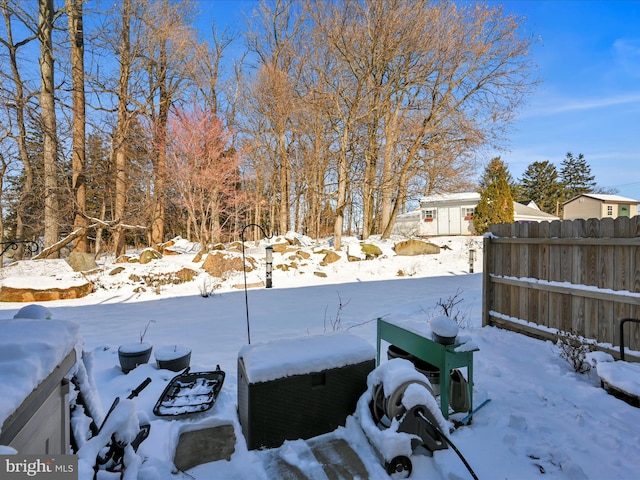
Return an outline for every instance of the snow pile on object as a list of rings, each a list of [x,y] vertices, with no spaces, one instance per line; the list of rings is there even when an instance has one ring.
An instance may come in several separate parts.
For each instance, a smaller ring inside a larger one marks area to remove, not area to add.
[[[337,332],[324,335],[319,335],[247,345],[241,348],[238,356],[243,359],[247,372],[248,380],[252,383],[266,382],[280,378],[337,368],[360,363],[374,359],[376,355],[376,349],[371,344],[360,338],[344,332]]]
[[[79,325],[70,321],[27,319],[21,318],[12,320],[0,320],[0,326],[2,333],[0,340],[0,372],[2,372],[2,400],[0,404],[0,425],[19,407],[22,402],[65,358],[71,351],[75,349],[78,342]]]
[[[125,443],[123,463],[127,466],[124,472],[123,480],[138,479],[138,473],[142,460],[134,450],[131,444],[141,430],[135,404],[132,400],[125,399],[120,401],[109,415],[98,434],[90,439],[78,451],[78,468],[80,478],[92,478],[97,457],[106,445],[111,441],[112,435],[116,441]]]
[[[3,268],[1,276],[2,282],[2,286],[17,289],[32,289],[36,285],[38,290],[53,289],[61,289],[85,285],[87,282],[86,278],[80,273],[73,270],[66,260],[55,259],[53,260],[27,260],[15,262]]]
[[[450,338],[454,338],[458,335],[459,329],[458,325],[449,317],[445,316],[438,316],[431,319],[430,322],[431,328],[433,332],[441,337]]]
[[[13,317],[15,319],[21,318],[32,319],[49,320],[53,318],[52,312],[47,308],[43,306],[35,304],[31,304],[21,308]]]
[[[635,397],[640,397],[640,364],[621,361],[616,362],[601,362],[596,365],[597,372],[601,380],[614,387]]]
[[[374,395],[375,387],[382,385],[384,395],[387,399],[398,389],[409,383],[403,395],[402,402],[406,409],[421,404],[426,406],[434,415],[438,421],[438,426],[446,435],[449,429],[447,422],[442,415],[435,399],[423,385],[431,385],[428,379],[414,368],[413,364],[408,360],[396,358],[382,364],[369,374],[367,381],[367,390],[359,399],[355,415],[369,440],[385,461],[390,461],[399,456],[411,456],[413,451],[412,440],[416,437],[411,434],[397,431],[400,424],[399,419],[393,418],[388,428],[382,428],[375,424],[371,414],[370,403]]]

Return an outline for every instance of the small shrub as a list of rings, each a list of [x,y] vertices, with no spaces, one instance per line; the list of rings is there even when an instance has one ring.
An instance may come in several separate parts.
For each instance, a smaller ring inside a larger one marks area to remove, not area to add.
[[[572,332],[559,331],[556,345],[560,350],[560,357],[566,361],[571,365],[575,372],[582,374],[589,372],[591,368],[591,364],[587,361],[587,355],[595,349],[593,343],[578,335]]]
[[[461,297],[462,291],[458,288],[453,296],[448,297],[446,300],[439,299],[436,306],[439,307],[444,315],[452,319],[459,327],[464,328],[467,323],[467,312],[463,312],[458,309],[458,305],[462,303],[464,299]]]
[[[143,342],[146,335],[149,327],[151,323],[155,323],[155,320],[148,320],[148,321],[143,331],[140,332],[140,337],[139,335],[140,341],[141,344]]]
[[[333,332],[342,330],[341,317],[343,309],[350,303],[350,299],[349,301],[343,303],[341,296],[338,291],[339,303],[335,317],[329,317],[329,323]],[[324,331],[327,332],[327,312],[328,306],[325,307],[324,324]]]
[[[203,279],[203,280],[199,286],[199,289],[201,297],[206,298],[214,296],[215,292],[216,286],[212,278],[208,277]]]

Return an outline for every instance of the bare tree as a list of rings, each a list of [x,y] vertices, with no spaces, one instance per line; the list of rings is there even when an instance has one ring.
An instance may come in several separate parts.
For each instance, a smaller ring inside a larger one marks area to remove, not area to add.
[[[53,0],[38,0],[39,21],[38,26],[38,37],[40,44],[40,70],[41,80],[40,103],[43,134],[43,147],[45,187],[44,230],[44,240],[45,246],[54,245],[58,240],[58,163],[57,159],[58,149],[55,102],[53,36],[54,11]]]
[[[314,48],[319,49],[326,43],[325,55],[333,68],[325,75],[317,67],[317,77],[326,83],[321,88],[334,99],[334,108],[326,113],[336,119],[336,157],[335,242],[339,246],[347,204],[360,191],[363,215],[363,237],[375,230],[387,237],[414,181],[421,178],[429,188],[441,189],[464,184],[464,176],[469,172],[471,153],[483,145],[500,141],[502,132],[525,95],[536,82],[530,79],[532,67],[526,58],[532,39],[519,36],[521,19],[502,15],[502,9],[479,5],[461,6],[452,2],[435,3],[427,0],[344,0],[320,4],[309,3],[315,35]],[[461,167],[459,175],[454,166]]]
[[[10,137],[15,141],[18,151],[18,156],[23,166],[24,180],[15,209],[16,217],[15,238],[19,240],[24,239],[25,209],[28,199],[32,196],[34,176],[27,148],[26,119],[27,104],[32,94],[26,87],[18,65],[18,50],[37,38],[36,34],[27,29],[28,34],[19,41],[14,41],[12,19],[15,15],[16,5],[10,5],[8,0],[2,0],[0,7],[3,16],[6,32],[6,38],[0,38],[0,43],[6,48],[11,72],[2,72],[13,84],[13,89],[3,89],[8,98],[5,103],[15,115],[13,125],[9,125],[6,138]],[[21,12],[23,19],[27,24],[31,22],[36,23],[34,19],[29,19],[26,12]],[[22,259],[23,250],[20,245],[13,258]],[[12,113],[8,112],[7,118],[11,118]]]
[[[113,149],[115,160],[115,194],[114,216],[118,221],[122,221],[125,213],[127,185],[126,137],[130,119],[128,110],[129,98],[129,81],[131,73],[132,60],[131,55],[131,25],[132,7],[131,0],[122,0],[119,66],[120,71],[118,83],[117,102],[117,122],[113,145]],[[116,228],[114,239],[115,256],[124,254],[126,246],[124,229]]]
[[[86,215],[86,179],[85,175],[86,155],[85,139],[86,131],[85,83],[83,9],[81,0],[67,0],[67,10],[70,45],[73,111],[72,138],[72,190],[74,194],[75,209],[73,230],[82,230],[82,234],[78,236],[73,249],[79,252],[88,252],[89,248],[86,230],[88,223]]]
[[[188,25],[192,14],[192,4],[187,0],[177,3],[169,4],[168,0],[150,4],[144,13],[145,33],[147,40],[143,54],[148,83],[144,110],[152,133],[153,150],[153,187],[149,239],[150,245],[157,245],[164,240],[167,170],[166,172],[167,152],[167,128],[170,109],[188,83],[192,84],[195,73],[194,57],[196,48],[193,31]]]

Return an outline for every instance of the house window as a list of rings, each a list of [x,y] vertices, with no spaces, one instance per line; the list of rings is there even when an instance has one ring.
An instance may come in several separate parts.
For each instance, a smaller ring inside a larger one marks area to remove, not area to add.
[[[607,216],[613,216],[613,207],[612,205],[608,205],[607,208]]]
[[[468,207],[463,209],[463,213],[465,221],[466,220],[472,220],[474,215],[474,208],[468,208]]]
[[[431,222],[435,219],[436,215],[436,210],[434,209],[431,209],[427,210],[422,210],[422,217],[423,221],[427,222]]]

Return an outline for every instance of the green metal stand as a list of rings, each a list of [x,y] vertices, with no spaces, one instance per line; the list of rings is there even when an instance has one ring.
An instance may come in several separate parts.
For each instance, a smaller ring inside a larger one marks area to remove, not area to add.
[[[478,350],[477,348],[467,351],[455,351],[459,344],[449,345],[443,345],[380,318],[377,321],[377,365],[380,365],[380,353],[381,341],[384,340],[439,368],[440,372],[440,406],[443,416],[448,419],[449,413],[449,401],[450,373],[454,368],[467,367],[470,402],[469,407],[469,412],[473,411],[473,352]]]

